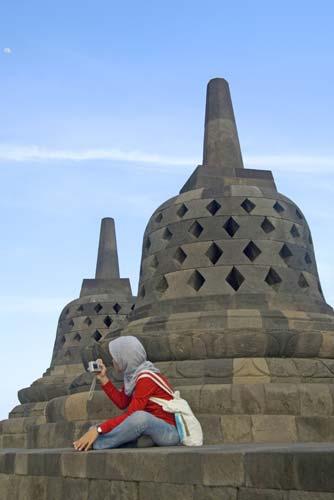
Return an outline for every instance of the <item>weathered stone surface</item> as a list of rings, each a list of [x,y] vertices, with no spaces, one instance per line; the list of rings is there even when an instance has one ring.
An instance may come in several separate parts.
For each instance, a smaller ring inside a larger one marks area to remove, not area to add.
[[[240,488],[238,494],[238,500],[289,500],[288,492],[284,491],[264,489],[252,488]]]
[[[294,475],[294,467],[293,456],[282,453],[283,454],[267,452],[265,453],[250,454],[246,453],[245,462],[245,482],[247,487],[274,489],[284,489],[282,490],[296,489],[296,483]]]
[[[221,419],[221,425],[223,437],[223,441],[227,443],[228,442],[240,443],[245,442],[250,442],[253,440],[252,431],[252,421],[250,415],[224,415]]]
[[[139,500],[155,500],[159,497],[159,500],[169,500],[172,498],[176,500],[193,500],[193,486],[186,484],[186,485],[166,483],[160,484],[149,482],[143,482],[139,484]]]
[[[284,415],[251,415],[253,440],[256,442],[293,442],[297,441],[297,430],[294,416]]]
[[[203,485],[212,486],[237,486],[243,483],[244,479],[244,468],[242,455],[238,454],[231,453],[219,455],[221,456],[207,454],[201,457],[202,467],[202,477]]]

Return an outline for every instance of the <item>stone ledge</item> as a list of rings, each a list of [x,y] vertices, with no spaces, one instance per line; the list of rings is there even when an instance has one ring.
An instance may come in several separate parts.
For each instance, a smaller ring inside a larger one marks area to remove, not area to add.
[[[184,485],[200,487],[230,488],[229,494],[238,487],[238,498],[248,498],[240,495],[244,488],[249,489],[312,492],[334,492],[334,477],[332,473],[334,465],[334,444],[283,444],[271,444],[225,445],[205,446],[197,448],[175,447],[160,447],[145,449],[121,449],[81,453],[68,449],[46,450],[30,450],[10,449],[0,451],[0,474],[30,477],[46,477],[60,480],[75,479],[79,481],[95,480],[124,482],[153,483],[159,488],[163,484]],[[191,489],[184,488],[185,498],[194,498],[189,494]],[[145,491],[152,487],[147,485],[140,487]],[[300,498],[296,495],[290,498]]]

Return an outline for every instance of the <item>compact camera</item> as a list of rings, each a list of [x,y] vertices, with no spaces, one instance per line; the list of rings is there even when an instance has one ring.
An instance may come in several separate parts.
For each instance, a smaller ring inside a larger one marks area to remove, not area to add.
[[[97,373],[101,372],[101,368],[97,361],[90,361],[88,364],[88,366],[87,371],[91,373]]]

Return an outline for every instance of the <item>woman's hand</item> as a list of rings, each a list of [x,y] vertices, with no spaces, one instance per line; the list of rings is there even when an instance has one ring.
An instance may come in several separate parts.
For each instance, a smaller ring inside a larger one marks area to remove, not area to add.
[[[91,427],[84,435],[80,437],[77,441],[73,442],[73,445],[76,451],[88,451],[96,440],[99,435],[98,431],[97,431],[96,427]]]
[[[96,360],[99,365],[101,369],[101,370],[96,376],[100,383],[104,385],[105,384],[107,383],[109,379],[108,378],[106,374],[107,369],[102,360],[103,359],[98,359]]]

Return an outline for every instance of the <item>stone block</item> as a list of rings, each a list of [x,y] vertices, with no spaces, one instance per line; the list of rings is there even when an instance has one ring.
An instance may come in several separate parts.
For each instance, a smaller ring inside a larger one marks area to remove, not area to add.
[[[296,418],[296,423],[298,436],[298,440],[302,442],[317,442],[334,441],[334,417],[305,417],[301,416]]]
[[[204,444],[215,444],[223,441],[223,437],[220,420],[220,415],[210,415],[198,414],[197,417],[201,424],[203,431],[204,440]]]
[[[90,500],[88,495],[89,491],[89,481],[86,479],[79,479],[65,478],[63,481],[63,494],[68,498],[72,500]]]
[[[224,443],[231,442],[251,442],[253,438],[252,437],[252,423],[250,415],[225,415],[221,417],[221,425]]]
[[[45,500],[49,500],[47,493],[47,477],[18,476],[19,480],[17,487],[16,495],[15,500],[28,500],[32,499]]]
[[[295,419],[295,416],[285,415],[251,415],[252,425],[253,440],[256,442],[293,442],[297,441],[297,431]]]
[[[222,454],[216,453],[211,454],[204,454],[201,456],[202,472],[202,484],[208,486],[241,486],[244,481],[244,472],[243,455],[240,453],[226,453]]]
[[[240,488],[238,495],[238,500],[289,500],[288,496],[288,492],[271,489],[244,488]]]
[[[138,494],[139,484],[131,481],[110,481],[110,488],[111,500],[139,500],[139,492]],[[100,498],[96,499],[100,500]]]
[[[45,453],[32,453],[28,455],[28,475],[39,476],[37,475],[46,476],[56,476],[60,475],[61,470],[60,465],[60,454],[56,452],[54,453],[47,452]]]
[[[26,448],[27,446],[27,439],[26,434],[4,434],[2,437],[2,447],[5,448]]]
[[[264,391],[264,386],[261,384],[244,384],[239,385],[237,384],[232,386],[232,403],[233,413],[238,414],[260,414],[264,413],[265,406]]]
[[[17,453],[15,459],[15,474],[20,475],[27,475],[28,473],[28,461],[29,455],[25,453]]]
[[[111,497],[111,489],[110,487],[111,481],[105,480],[91,480],[89,481],[88,492],[88,500],[112,500],[113,498],[118,500],[118,496]]]
[[[252,383],[269,383],[271,380],[270,374],[266,360],[263,358],[251,358],[247,359],[243,358],[237,358],[233,360],[233,384]]]
[[[168,483],[159,484],[151,482],[140,482],[139,485],[139,500],[156,500],[157,498],[160,500],[168,500],[172,499],[177,500],[193,500],[193,486],[191,485],[174,484]]]
[[[334,496],[333,492],[329,493],[320,492],[314,491],[290,491],[289,494],[288,500],[333,500]]]
[[[333,403],[331,394],[329,389],[327,385],[321,384],[301,384],[299,387],[300,397],[301,411],[301,415],[306,416],[329,416],[333,414]]]
[[[200,400],[201,411],[209,413],[210,412],[223,414],[231,412],[232,408],[232,389],[230,384],[205,384],[201,390],[200,396]]]
[[[324,358],[333,358],[334,356],[334,335],[330,333],[324,333],[324,331],[321,335],[322,339],[321,346],[319,352],[319,357]]]
[[[87,453],[83,452],[78,452],[75,451],[67,453],[61,453],[61,472],[62,476],[66,477],[81,478],[87,478]]]
[[[287,490],[296,488],[294,473],[294,467],[293,456],[285,453],[263,452],[256,453],[246,453],[245,458],[245,485],[248,487],[258,488],[277,489]]]
[[[282,414],[297,415],[300,413],[300,409],[299,392],[297,386],[292,384],[267,384],[264,386],[265,394],[265,414]]]
[[[334,492],[334,476],[333,472],[334,468],[334,454],[331,452],[327,452],[321,451],[321,452],[309,454],[303,453],[295,453],[295,472],[298,487],[294,489],[313,491]]]
[[[12,474],[14,473],[15,463],[15,453],[5,452],[1,452],[0,455],[0,473],[3,474]]]
[[[176,452],[177,453],[171,451],[168,455],[168,481],[173,483],[182,484],[199,484],[201,481],[201,463],[200,454],[196,452],[192,453]]]
[[[84,392],[84,393],[73,394],[65,399],[65,407],[64,411],[65,419],[68,421],[87,420],[88,418],[87,409],[87,405],[88,393]]]
[[[195,500],[237,500],[237,496],[238,492],[236,488],[222,487],[199,486],[195,485],[194,490],[194,495],[192,498]]]
[[[0,473],[0,498],[3,500],[14,500],[15,496],[13,495],[12,480],[12,476],[5,474]]]
[[[231,309],[227,311],[227,324],[229,329],[249,329],[247,328],[262,329],[262,319],[260,311],[254,310],[235,310]]]

